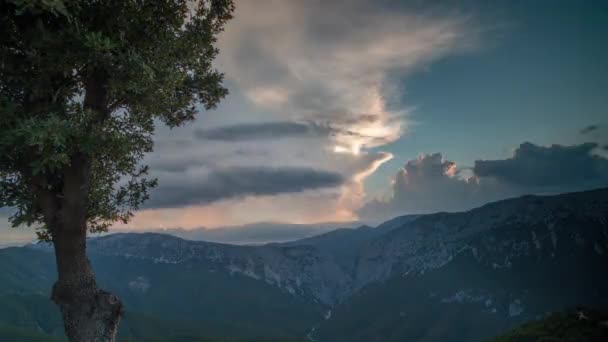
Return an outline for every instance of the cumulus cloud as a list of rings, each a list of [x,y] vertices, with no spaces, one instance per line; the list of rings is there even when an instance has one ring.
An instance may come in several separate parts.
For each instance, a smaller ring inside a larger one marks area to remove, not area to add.
[[[478,160],[472,169],[458,169],[455,163],[444,159],[440,153],[420,155],[417,159],[408,161],[397,173],[392,184],[392,193],[389,198],[371,200],[359,212],[364,220],[377,221],[403,214],[466,210],[488,202],[529,193],[546,194],[585,190],[599,187],[608,186],[608,160],[591,152],[598,146],[594,142],[571,146],[552,145],[547,147],[525,142],[515,150],[513,157],[501,160]]]
[[[152,192],[150,200],[146,205],[150,208],[172,208],[191,205],[204,204],[239,197],[255,195],[274,195],[284,193],[300,192],[308,190],[339,186],[344,182],[343,177],[337,173],[311,169],[297,168],[286,168],[243,167],[220,170],[216,170],[205,176],[196,175],[186,178],[180,175],[171,179],[167,177],[164,186]]]
[[[474,177],[464,178],[458,174],[455,163],[444,159],[440,153],[422,154],[416,159],[408,161],[397,173],[392,182],[392,195],[386,199],[376,199],[367,203],[359,212],[363,220],[374,222],[382,221],[391,217],[411,213],[420,214],[441,211],[457,211],[467,209],[472,206],[483,203],[484,199],[478,193],[478,183]]]

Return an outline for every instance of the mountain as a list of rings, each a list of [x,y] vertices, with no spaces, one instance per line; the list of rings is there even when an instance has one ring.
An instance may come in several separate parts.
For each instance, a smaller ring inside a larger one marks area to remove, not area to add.
[[[319,326],[319,334],[325,341],[480,341],[522,322],[539,317],[548,312],[576,305],[608,307],[608,273],[604,271],[608,260],[608,191],[603,190],[546,197],[529,196],[490,204],[465,213],[425,215],[370,242],[359,255],[354,287],[355,295],[332,309],[332,317]]]
[[[89,240],[88,251],[101,285],[121,296],[127,306],[127,315],[120,331],[120,337],[142,340],[156,336],[224,336],[243,339],[252,336],[307,338],[316,341],[481,341],[531,319],[543,317],[546,313],[578,305],[608,307],[608,273],[604,271],[608,260],[608,188],[592,191],[551,196],[528,196],[492,203],[467,212],[398,217],[375,228],[364,226],[354,229],[341,229],[292,242],[252,246],[240,246],[200,241],[191,241],[164,234],[115,234]],[[62,331],[53,320],[33,314],[32,298],[46,298],[55,276],[52,251],[47,244],[0,250],[0,298],[19,299],[13,304],[0,306],[0,324],[56,336]],[[141,326],[163,327],[148,331]]]
[[[353,228],[360,224],[356,222],[350,222],[307,224],[294,224],[275,222],[260,222],[246,225],[209,228],[202,227],[193,229],[173,228],[150,230],[138,230],[120,229],[124,233],[132,233],[153,232],[172,235],[188,240],[202,241],[241,245],[260,245],[270,243],[280,243],[299,240],[318,235],[338,229]],[[0,248],[26,245],[36,240],[34,232],[30,229],[12,228],[8,220],[8,215],[0,210],[0,235],[2,239],[0,243]],[[109,234],[103,233],[94,236],[103,236]]]
[[[356,263],[360,252],[370,241],[412,221],[419,217],[418,215],[406,215],[388,221],[377,227],[372,227],[365,225],[355,228],[346,228],[336,229],[326,233],[299,240],[284,243],[279,245],[286,246],[311,246],[323,254],[330,255],[337,264],[348,273],[352,275],[355,271]]]
[[[584,308],[577,309],[554,313],[544,318],[527,323],[493,339],[492,342],[509,342],[532,341],[574,341],[597,342],[604,342],[608,340],[608,313]]]
[[[162,233],[173,235],[184,239],[242,245],[258,245],[275,242],[278,243],[298,240],[325,233],[337,229],[353,227],[357,222],[324,223],[316,224],[293,224],[268,222],[269,223],[261,223],[249,224],[241,226],[223,227],[210,229],[206,228],[190,229],[178,229],[180,228],[162,230]]]
[[[139,247],[155,248],[155,243],[165,246],[165,250],[180,250],[173,243],[189,242],[178,238],[162,235],[130,235],[107,236],[91,242],[91,261],[101,285],[119,295],[123,300],[127,308],[125,320],[121,325],[120,334],[123,338],[132,337],[139,341],[151,337],[149,327],[154,327],[156,332],[175,334],[197,334],[201,336],[224,336],[238,338],[256,336],[281,337],[304,336],[308,329],[322,314],[322,309],[300,298],[281,291],[266,283],[235,273],[226,272],[197,261],[175,263],[168,261],[145,259],[143,253],[137,257],[129,255],[125,246],[124,254],[103,254],[103,248],[119,239],[121,244],[128,244],[133,240],[142,239]],[[48,298],[50,290],[55,278],[55,265],[50,248],[41,245],[24,248],[8,248],[0,251],[0,267],[2,280],[0,286],[0,324],[6,324],[56,336],[62,333],[58,311]]]
[[[34,241],[35,235],[33,231],[28,229],[19,229],[13,228],[9,221],[10,212],[5,208],[0,208],[0,235],[2,238],[0,241],[0,248],[3,248],[15,246],[23,246],[33,242]]]

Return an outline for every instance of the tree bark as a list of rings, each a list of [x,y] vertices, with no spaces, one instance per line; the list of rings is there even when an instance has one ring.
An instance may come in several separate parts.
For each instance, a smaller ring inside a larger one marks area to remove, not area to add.
[[[59,307],[63,317],[65,332],[70,342],[114,342],[120,320],[123,314],[123,307],[121,301],[115,296],[97,287],[93,272],[89,261],[86,255],[86,231],[74,230],[58,229],[54,237],[54,243],[58,274],[58,279],[52,289],[52,299]]]
[[[86,253],[87,217],[87,205],[91,166],[90,158],[83,154],[77,153],[71,159],[70,165],[65,168],[63,176],[63,185],[60,209],[54,219],[46,223],[51,229],[55,251],[58,279],[52,289],[52,299],[59,307],[63,317],[65,331],[68,338],[71,342],[114,342],[120,320],[123,314],[123,306],[119,298],[97,287],[94,274]]]

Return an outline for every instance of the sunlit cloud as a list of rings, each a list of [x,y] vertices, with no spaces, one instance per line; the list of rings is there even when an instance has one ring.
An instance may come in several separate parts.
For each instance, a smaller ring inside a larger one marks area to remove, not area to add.
[[[232,200],[226,200],[204,205],[198,205],[167,209],[152,209],[140,211],[130,223],[117,225],[115,229],[130,230],[139,230],[173,228],[193,229],[202,227],[213,228],[245,224],[253,222],[286,222],[300,224],[306,224],[336,222],[350,222],[353,218],[352,214],[342,215],[336,214],[341,210],[338,204],[339,192],[329,191],[308,192],[301,194],[286,194],[271,196],[253,196]]]
[[[567,146],[559,145],[544,146],[526,142],[516,147],[511,158],[492,160],[476,160],[474,167],[459,168],[456,163],[445,159],[441,153],[421,154],[418,158],[408,161],[397,173],[391,185],[392,193],[386,198],[381,198],[369,201],[358,211],[367,222],[376,223],[392,216],[407,214],[422,214],[440,211],[458,211],[467,210],[488,202],[525,194],[553,194],[604,187],[608,185],[608,159],[594,154],[598,143],[585,143]]]
[[[370,1],[319,1],[237,0],[235,16],[218,39],[220,52],[216,65],[225,75],[230,94],[215,112],[203,114],[193,126],[175,131],[161,130],[155,139],[161,149],[148,158],[154,175],[159,177],[157,196],[163,196],[182,181],[204,182],[205,176],[233,168],[303,168],[338,174],[345,181],[330,188],[318,188],[289,193],[281,192],[271,193],[231,190],[243,196],[214,196],[212,201],[200,201],[192,191],[190,206],[170,209],[160,207],[141,211],[132,223],[137,226],[159,224],[185,227],[231,225],[263,220],[297,222],[341,221],[356,220],[358,211],[365,201],[365,181],[384,163],[393,157],[382,148],[398,140],[408,129],[409,106],[402,103],[402,83],[412,73],[447,55],[470,48],[475,39],[469,18],[456,13],[428,12],[412,9],[389,9]],[[176,135],[187,143],[174,144]],[[284,189],[301,189],[287,185]]]
[[[303,119],[323,120],[353,134],[338,134],[333,137],[336,151],[358,154],[362,149],[380,146],[395,141],[407,125],[403,117],[405,110],[390,111],[386,107],[386,97],[393,95],[385,92],[388,73],[406,74],[457,48],[467,32],[467,18],[460,16],[433,16],[423,13],[396,12],[374,6],[372,2],[360,1],[338,2],[257,0],[238,2],[234,20],[220,39],[221,54],[219,64],[247,95],[254,105],[276,110]],[[374,116],[374,121],[357,120],[361,115]]]

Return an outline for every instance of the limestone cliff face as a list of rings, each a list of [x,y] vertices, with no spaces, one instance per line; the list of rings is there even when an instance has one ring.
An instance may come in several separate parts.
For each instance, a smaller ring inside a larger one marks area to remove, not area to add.
[[[588,250],[600,257],[608,257],[608,189],[545,197],[529,196],[493,203],[464,213],[445,213],[397,218],[375,228],[368,227],[340,230],[315,237],[288,243],[257,246],[238,246],[198,241],[190,241],[162,234],[117,234],[90,240],[89,253],[149,260],[158,263],[172,264],[195,263],[220,272],[237,273],[274,286],[294,296],[304,297],[327,306],[336,305],[368,285],[385,281],[396,276],[419,274],[444,267],[459,256],[469,256],[469,261],[494,268],[509,268],[522,263],[532,263],[555,258],[567,258],[578,250]],[[475,296],[464,292],[453,299]],[[519,303],[514,303],[512,312],[517,312]]]

